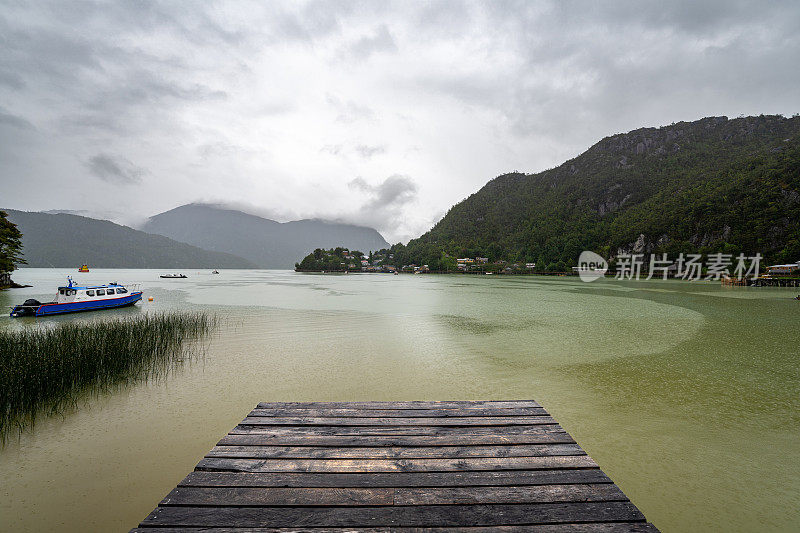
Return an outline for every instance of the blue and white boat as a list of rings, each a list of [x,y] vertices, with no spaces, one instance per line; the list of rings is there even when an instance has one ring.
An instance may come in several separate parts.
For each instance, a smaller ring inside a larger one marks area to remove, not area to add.
[[[69,276],[68,285],[60,287],[54,301],[42,303],[34,299],[28,299],[23,304],[15,306],[10,313],[10,317],[31,316],[42,316],[84,311],[117,308],[133,305],[142,299],[142,291],[136,286],[126,287],[117,283],[110,283],[106,285],[86,286],[77,286]]]

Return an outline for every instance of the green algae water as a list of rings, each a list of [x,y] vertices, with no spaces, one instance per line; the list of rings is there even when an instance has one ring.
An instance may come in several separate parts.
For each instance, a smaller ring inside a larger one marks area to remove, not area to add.
[[[126,531],[137,524],[258,401],[501,399],[536,399],[550,412],[661,531],[797,531],[800,527],[800,307],[790,289],[732,288],[709,282],[599,280],[588,284],[574,278],[463,276],[316,275],[279,271],[188,272],[187,280],[160,280],[156,270],[97,270],[76,276],[79,281],[142,283],[147,301],[133,308],[38,319],[0,318],[0,328],[45,327],[49,324],[181,309],[214,312],[221,320],[220,329],[203,347],[204,355],[156,379],[144,380],[87,396],[69,411],[37,419],[34,428],[10,438],[0,452],[0,531]],[[13,278],[34,287],[0,292],[0,305],[6,307],[30,297],[47,299],[68,273],[65,269],[22,269]]]

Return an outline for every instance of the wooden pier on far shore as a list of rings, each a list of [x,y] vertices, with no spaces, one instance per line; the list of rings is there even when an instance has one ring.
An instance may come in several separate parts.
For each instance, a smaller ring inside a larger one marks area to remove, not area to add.
[[[212,449],[195,468],[133,531],[220,531],[320,532],[418,530],[574,533],[653,532],[657,530],[544,409],[533,401],[403,401],[395,402],[359,402],[261,403]]]

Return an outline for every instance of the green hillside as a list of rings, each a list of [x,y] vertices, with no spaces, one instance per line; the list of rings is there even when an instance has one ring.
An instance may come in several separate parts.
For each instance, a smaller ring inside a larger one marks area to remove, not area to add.
[[[800,117],[760,116],[732,119],[713,117],[691,122],[682,122],[659,128],[645,128],[605,138],[574,159],[552,169],[535,174],[512,173],[496,177],[476,193],[451,208],[445,217],[422,237],[391,248],[398,263],[427,263],[434,269],[451,262],[446,255],[535,262],[540,270],[574,265],[581,250],[593,250],[610,259],[622,252],[662,253],[695,252],[763,253],[770,262],[798,261],[800,257]]]
[[[102,220],[67,214],[50,214],[6,209],[8,219],[17,225],[22,234],[22,252],[28,267],[77,267],[84,263],[97,268],[255,268],[255,264],[236,256],[202,249],[158,235],[154,235]]]

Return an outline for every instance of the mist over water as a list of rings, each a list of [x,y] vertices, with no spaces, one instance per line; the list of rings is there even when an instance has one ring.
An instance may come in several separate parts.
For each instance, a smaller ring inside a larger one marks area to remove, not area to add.
[[[37,319],[0,318],[0,328],[24,328],[62,321],[92,320],[176,309],[213,311],[223,322],[202,356],[161,377],[85,398],[76,409],[57,416],[38,418],[34,429],[12,438],[0,452],[0,529],[20,531],[61,530],[125,531],[139,523],[225,433],[237,424],[260,401],[506,399],[533,399],[545,406],[661,531],[716,531],[795,530],[800,524],[800,363],[798,359],[800,306],[789,289],[728,288],[712,282],[651,281],[582,283],[575,278],[460,276],[319,275],[277,271],[190,272],[187,280],[160,280],[156,270],[93,270],[78,281],[142,283],[147,301],[133,308]],[[13,278],[34,287],[0,292],[0,305],[9,306],[27,298],[50,299],[68,269],[22,269]]]

